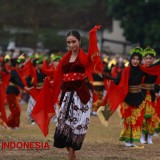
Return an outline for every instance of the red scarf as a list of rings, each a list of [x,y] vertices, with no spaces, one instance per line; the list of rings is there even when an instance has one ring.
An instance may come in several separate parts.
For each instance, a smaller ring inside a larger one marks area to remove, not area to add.
[[[26,86],[25,76],[22,70],[18,68],[14,68],[14,69],[18,74],[20,78],[20,79],[24,86]]]
[[[140,66],[140,69],[145,72],[151,75],[156,75],[157,77],[156,84],[159,84],[160,82],[160,65],[158,65],[151,67],[147,68],[147,67],[143,65],[144,66]]]
[[[110,108],[111,112],[114,112],[117,108],[120,103],[122,103],[128,92],[128,84],[130,73],[130,66],[127,67],[123,69],[121,79],[118,85],[114,85],[116,84],[112,81],[111,81],[109,89],[107,95],[107,97],[106,97],[110,105],[109,110]]]
[[[6,114],[4,103],[6,99],[6,91],[5,93],[6,89],[6,88],[9,84],[10,74],[5,72],[0,71],[0,75],[2,76],[2,83],[0,85],[0,117],[2,120],[6,122],[7,119]]]

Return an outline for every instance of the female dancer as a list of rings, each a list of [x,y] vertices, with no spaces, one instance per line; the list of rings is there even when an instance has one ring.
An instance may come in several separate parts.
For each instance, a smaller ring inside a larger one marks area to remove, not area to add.
[[[155,84],[157,80],[158,76],[154,75],[146,74],[144,80],[142,84],[142,89],[143,93],[145,96],[145,112],[143,126],[142,132],[141,139],[140,138],[141,143],[146,144],[144,143],[153,144],[152,139],[152,137],[156,129],[156,127],[158,124],[158,116],[156,112],[156,109]],[[146,67],[149,67],[153,65],[155,59],[156,53],[153,48],[147,47],[148,48],[144,49],[144,62]]]
[[[54,146],[60,148],[66,148],[68,151],[68,160],[76,160],[76,156],[75,151],[80,150],[86,134],[88,128],[90,117],[91,107],[89,104],[90,99],[90,95],[85,79],[85,74],[86,70],[87,70],[93,73],[102,73],[103,65],[99,53],[97,45],[96,31],[101,27],[96,25],[91,31],[90,29],[89,38],[89,49],[87,54],[80,48],[81,42],[81,38],[79,32],[75,30],[71,30],[66,36],[66,40],[68,51],[57,66],[54,77],[54,81],[52,87],[53,91],[51,100],[52,102],[50,111],[51,113],[53,109],[53,105],[57,102],[59,94],[61,89],[60,107],[56,129],[54,136]],[[40,127],[41,123],[39,117],[42,112],[38,112],[38,110],[42,110],[41,106],[41,98],[45,98],[40,95],[37,101],[33,111],[32,116]],[[50,97],[46,97],[48,101],[45,102],[49,102],[49,98]],[[45,90],[45,83],[44,88],[41,93]],[[44,129],[42,125],[40,129]],[[46,114],[48,116],[50,115]],[[48,123],[48,121],[45,122]]]
[[[19,128],[20,123],[20,119],[21,107],[18,101],[18,96],[20,92],[19,87],[22,89],[29,90],[29,88],[24,86],[24,82],[22,77],[20,73],[20,70],[22,66],[23,62],[19,59],[12,59],[12,63],[13,67],[11,70],[10,75],[9,86],[7,88],[7,92],[6,90],[7,96],[7,104],[8,102],[10,112],[11,112],[7,120],[7,126],[13,129]]]

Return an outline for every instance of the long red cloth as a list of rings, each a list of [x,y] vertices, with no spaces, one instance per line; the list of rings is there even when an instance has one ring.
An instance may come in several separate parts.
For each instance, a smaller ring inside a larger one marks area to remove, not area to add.
[[[2,118],[2,120],[6,122],[7,118],[6,115],[5,106],[4,106],[6,99],[6,87],[7,87],[9,83],[10,75],[11,74],[0,71],[0,76],[1,74],[2,78],[0,85],[0,118]]]
[[[45,137],[48,133],[48,127],[50,120],[53,116],[55,113],[54,106],[53,108],[53,103],[51,99],[52,99],[53,91],[51,88],[50,79],[48,78],[46,78],[45,81],[43,89],[42,89],[38,98],[40,99],[36,101],[36,105],[35,105],[33,110],[31,114],[34,119],[35,120],[37,124],[40,128],[44,135]],[[38,109],[37,107],[38,105]]]
[[[112,81],[110,82],[110,86],[107,94],[107,98],[110,105],[109,110],[110,108],[111,112],[114,112],[117,108],[120,103],[122,103],[128,92],[128,82],[130,74],[130,66],[127,67],[123,69],[123,70],[121,79],[118,85],[114,85],[116,84]]]
[[[5,92],[6,86],[4,84],[0,84],[0,118],[4,121],[6,122],[7,119],[6,114],[4,103],[5,103],[6,96]]]
[[[28,60],[27,62],[19,72],[20,75],[22,80],[23,80],[24,85],[26,86],[26,82],[25,82],[26,77],[31,76],[33,79],[33,83],[35,87],[36,85],[37,83],[37,75],[36,70],[31,61],[32,60]],[[42,69],[41,69],[43,73],[49,76],[53,75],[55,70],[52,66],[52,68],[47,68],[47,65],[45,60],[42,66]],[[40,89],[37,89],[34,87],[35,88],[33,88],[28,91],[27,92],[36,100],[38,98],[40,91]]]
[[[160,98],[158,98],[157,101],[156,112],[159,117],[160,117]]]

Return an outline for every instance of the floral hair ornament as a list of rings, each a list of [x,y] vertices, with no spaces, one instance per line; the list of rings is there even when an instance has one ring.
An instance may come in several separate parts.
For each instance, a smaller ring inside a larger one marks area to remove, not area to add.
[[[7,53],[4,58],[4,61],[10,60],[11,58]]]
[[[26,60],[25,59],[24,53],[20,55],[17,59],[17,63],[22,63]]]
[[[153,56],[154,58],[156,55],[156,53],[154,49],[148,46],[144,49],[143,54],[143,56],[145,56],[149,54]]]
[[[138,46],[130,50],[130,54],[131,56],[135,53],[137,53],[141,55],[143,55],[143,49],[140,47]]]

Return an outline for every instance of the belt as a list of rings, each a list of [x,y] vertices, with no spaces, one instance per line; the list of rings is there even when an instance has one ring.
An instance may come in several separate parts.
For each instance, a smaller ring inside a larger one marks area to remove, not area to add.
[[[70,81],[83,80],[85,79],[85,74],[83,73],[73,72],[75,73],[71,73],[63,74],[63,81],[65,82]]]
[[[149,90],[154,90],[154,84],[143,83],[141,87],[142,89]]]
[[[12,86],[18,86],[12,82],[9,82],[9,85]]]
[[[36,84],[36,87],[40,87],[43,86],[44,83],[42,82],[40,82]]]
[[[128,92],[131,93],[137,93],[141,92],[141,85],[136,85],[138,86],[129,86],[128,88]]]
[[[104,82],[100,81],[95,81],[91,84],[93,84],[93,86],[104,86]]]

